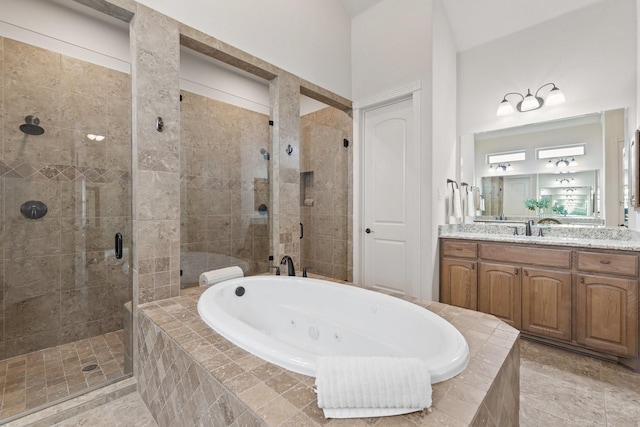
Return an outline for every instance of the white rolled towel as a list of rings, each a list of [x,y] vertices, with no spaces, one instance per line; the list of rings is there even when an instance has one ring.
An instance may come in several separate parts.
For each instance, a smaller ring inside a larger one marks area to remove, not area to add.
[[[228,267],[205,272],[202,273],[199,277],[199,286],[208,286],[228,280],[243,277],[244,275],[243,271],[240,267],[236,266],[231,266],[233,267]]]
[[[431,383],[429,371],[423,360],[416,358],[371,356],[367,357],[343,356],[319,356],[316,361],[316,385],[318,397],[318,406],[322,408],[326,418],[338,418],[371,417],[393,415],[418,411],[431,406]]]
[[[462,211],[462,206],[460,190],[459,189],[454,187],[452,194],[453,215],[456,219],[457,220],[461,220],[463,216]]]

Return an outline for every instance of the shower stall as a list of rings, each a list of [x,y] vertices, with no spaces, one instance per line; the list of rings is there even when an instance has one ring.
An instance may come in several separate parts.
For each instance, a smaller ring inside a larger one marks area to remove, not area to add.
[[[125,326],[131,323],[127,302],[132,300],[131,246],[131,86],[129,74],[71,57],[19,41],[1,37],[0,78],[3,89],[0,108],[3,127],[0,144],[0,375],[0,423],[125,377],[131,370]],[[117,246],[118,233],[122,238]]]
[[[201,272],[232,266],[239,266],[247,276],[269,272],[272,263],[269,259],[270,247],[269,216],[271,212],[269,171],[270,155],[270,133],[268,105],[247,102],[236,95],[224,94],[229,102],[221,100],[219,89],[212,89],[220,82],[210,76],[223,76],[229,92],[239,92],[233,87],[241,87],[258,99],[265,95],[268,102],[268,82],[237,75],[239,71],[223,68],[218,61],[204,57],[186,48],[181,48],[181,80],[191,90],[181,89],[180,116],[180,177],[181,181],[180,244],[181,288],[197,285]]]
[[[312,273],[340,280],[352,280],[352,254],[350,241],[352,181],[351,177],[352,151],[350,144],[352,132],[352,119],[347,113],[325,105],[318,110],[302,115],[301,120],[300,148],[301,154],[300,159],[301,251],[301,266],[309,268]]]

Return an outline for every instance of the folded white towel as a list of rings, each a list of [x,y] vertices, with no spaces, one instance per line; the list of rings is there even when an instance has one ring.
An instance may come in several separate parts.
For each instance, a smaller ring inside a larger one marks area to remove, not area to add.
[[[244,275],[243,270],[237,266],[233,266],[210,271],[202,273],[199,277],[199,286],[209,286],[227,280],[243,277]]]
[[[475,210],[475,201],[474,192],[473,188],[469,188],[467,191],[467,214],[465,215],[469,216],[474,217],[476,213]]]
[[[461,220],[463,216],[462,213],[462,207],[460,190],[459,189],[454,187],[452,194],[452,199],[453,211],[452,213],[456,220]]]
[[[429,372],[424,362],[418,358],[382,357],[318,356],[316,363],[316,385],[318,396],[318,406],[322,408],[327,418],[348,418],[393,415],[418,411],[431,406],[431,386]]]

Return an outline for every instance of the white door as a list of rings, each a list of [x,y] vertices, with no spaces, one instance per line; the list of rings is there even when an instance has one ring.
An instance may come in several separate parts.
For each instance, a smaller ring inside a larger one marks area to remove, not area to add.
[[[510,215],[518,215],[527,216],[532,214],[532,212],[528,210],[524,204],[524,200],[531,197],[531,186],[530,177],[520,177],[516,178],[504,177],[503,214],[508,217]]]
[[[418,154],[414,137],[413,100],[411,98],[370,110],[364,111],[363,122],[364,177],[363,188],[364,199],[363,224],[364,240],[363,255],[363,276],[365,286],[382,288],[403,294],[418,296],[419,290],[419,175],[417,158]]]

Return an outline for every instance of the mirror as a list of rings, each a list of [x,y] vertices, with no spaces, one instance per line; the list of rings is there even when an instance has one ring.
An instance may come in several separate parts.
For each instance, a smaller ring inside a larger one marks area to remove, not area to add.
[[[482,199],[475,219],[480,221],[494,220],[498,217],[538,217],[538,209],[530,210],[525,206],[524,200],[546,198],[550,202],[541,214],[559,219],[561,223],[591,222],[615,226],[624,221],[625,216],[622,198],[624,177],[622,172],[625,133],[626,109],[619,109],[570,118],[474,134],[473,138],[461,139],[462,153],[472,153],[474,158],[472,173],[463,170],[463,176],[479,189]],[[584,152],[576,155],[563,155],[565,148]],[[504,154],[516,160],[499,162]],[[468,148],[468,144],[473,144],[473,149]]]
[[[485,200],[485,208],[484,215],[494,218],[502,214],[508,218],[530,216],[558,217],[565,222],[570,222],[574,217],[585,218],[589,217],[598,218],[599,214],[599,196],[598,192],[599,170],[586,171],[573,173],[570,177],[551,173],[505,176],[481,177],[481,192]],[[524,202],[525,199],[541,199],[548,199],[548,207],[540,211],[528,209]]]

